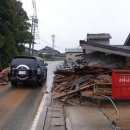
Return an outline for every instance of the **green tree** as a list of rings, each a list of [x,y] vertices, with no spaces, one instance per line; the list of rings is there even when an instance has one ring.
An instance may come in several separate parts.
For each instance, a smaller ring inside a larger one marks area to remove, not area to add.
[[[0,0],[0,63],[2,67],[8,66],[12,58],[13,57],[20,54],[24,51],[25,47],[24,48],[25,43],[29,43],[32,42],[33,38],[32,34],[29,31],[29,30],[31,26],[28,21],[29,21],[27,14],[22,7],[22,3],[20,1],[12,0]]]

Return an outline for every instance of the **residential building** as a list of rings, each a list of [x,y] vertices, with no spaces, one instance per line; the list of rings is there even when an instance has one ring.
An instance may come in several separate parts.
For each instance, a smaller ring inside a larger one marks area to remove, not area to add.
[[[68,60],[73,61],[75,61],[82,58],[83,50],[80,48],[70,48],[66,49],[66,58],[67,62]]]
[[[64,60],[65,58],[65,54],[61,53],[57,50],[53,49],[52,47],[46,46],[46,47],[40,50],[39,51],[39,55],[42,55],[45,60]]]
[[[39,49],[39,54],[48,55],[59,55],[60,53],[60,52],[52,48],[53,47],[46,46],[46,47],[40,50]]]
[[[95,43],[90,43],[86,41],[82,40],[80,41],[80,45],[84,51],[85,54],[85,58],[87,62],[92,64],[93,62],[97,63],[101,63],[107,65],[111,65],[113,64],[119,67],[120,69],[120,66],[124,65],[129,61],[130,57],[130,46],[126,45],[127,46],[121,45],[110,45]],[[85,53],[87,50],[91,50],[93,52],[89,53]]]
[[[92,44],[97,43],[105,45],[109,45],[110,43],[110,41],[111,37],[109,33],[101,33],[97,34],[87,34],[87,41],[85,42]],[[90,49],[92,48],[88,48],[84,50],[85,52],[86,53],[90,53],[94,51]]]
[[[98,43],[108,45],[110,44],[110,41],[111,37],[109,33],[101,33],[97,34],[87,34],[87,42],[96,43]]]

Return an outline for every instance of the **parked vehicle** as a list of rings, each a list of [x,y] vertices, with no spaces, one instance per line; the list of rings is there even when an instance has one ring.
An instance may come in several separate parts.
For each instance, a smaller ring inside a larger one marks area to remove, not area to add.
[[[39,57],[25,56],[17,56],[13,58],[10,66],[8,77],[10,81],[12,86],[18,85],[16,84],[19,82],[34,82],[40,85],[42,85],[43,79],[44,81],[47,77],[47,64],[45,64],[43,59]]]

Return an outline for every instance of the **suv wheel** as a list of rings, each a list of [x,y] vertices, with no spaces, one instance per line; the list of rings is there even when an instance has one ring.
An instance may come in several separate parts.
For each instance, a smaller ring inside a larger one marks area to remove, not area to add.
[[[42,86],[43,84],[42,80],[41,82],[40,80],[38,83],[39,86]]]
[[[45,73],[44,80],[48,79],[47,78],[47,70]]]
[[[18,85],[17,84],[17,82],[11,81],[11,85],[14,86]]]

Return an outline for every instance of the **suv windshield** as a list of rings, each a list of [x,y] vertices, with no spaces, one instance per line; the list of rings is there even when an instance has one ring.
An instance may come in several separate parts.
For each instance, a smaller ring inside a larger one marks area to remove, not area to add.
[[[30,67],[36,67],[37,63],[36,65],[36,60],[35,59],[27,58],[17,58],[13,59],[13,60],[11,64],[12,66],[21,65],[19,64],[24,64]]]

